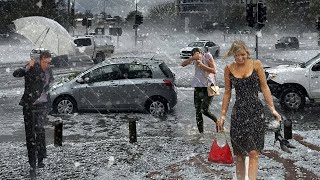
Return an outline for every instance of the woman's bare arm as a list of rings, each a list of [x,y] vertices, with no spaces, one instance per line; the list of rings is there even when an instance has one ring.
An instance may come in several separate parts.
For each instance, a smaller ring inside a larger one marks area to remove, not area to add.
[[[276,119],[281,120],[281,117],[276,110],[274,106],[274,105],[271,93],[268,84],[267,86],[267,82],[265,74],[261,61],[257,60],[254,63],[254,67],[258,74],[260,83],[260,87],[261,91],[263,94],[269,109],[273,115]]]

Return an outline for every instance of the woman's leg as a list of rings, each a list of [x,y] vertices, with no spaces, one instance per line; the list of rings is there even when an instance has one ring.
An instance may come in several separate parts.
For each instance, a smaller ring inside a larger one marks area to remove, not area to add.
[[[215,122],[217,122],[217,117],[212,113],[211,113],[209,109],[212,101],[213,97],[207,96],[207,94],[204,98],[204,99],[202,103],[202,113],[206,116],[213,120]]]
[[[236,158],[236,172],[237,180],[245,180],[245,157],[247,156],[243,155],[237,155]]]
[[[203,123],[202,110],[201,112],[202,106],[202,96],[201,92],[202,94],[201,88],[195,87],[194,92],[194,104],[196,111],[196,120],[198,129],[200,133],[203,133]]]
[[[257,150],[253,150],[249,152],[249,166],[248,175],[250,180],[256,180],[258,171],[258,166],[259,152],[255,151]]]

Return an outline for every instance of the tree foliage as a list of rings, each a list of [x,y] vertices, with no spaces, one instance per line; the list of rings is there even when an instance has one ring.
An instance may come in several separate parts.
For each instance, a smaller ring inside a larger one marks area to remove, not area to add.
[[[152,19],[163,20],[167,20],[169,19],[176,18],[177,14],[175,6],[175,3],[171,2],[165,2],[167,3],[160,4],[155,6],[150,9],[148,14],[148,18]]]
[[[66,6],[67,6],[64,2],[64,0],[41,0],[43,1],[35,0],[10,0],[6,1],[1,1],[0,4],[0,13],[1,17],[5,17],[0,19],[0,29],[6,29],[6,31],[8,31],[7,26],[14,20],[22,17],[33,16],[42,16],[50,18],[55,20],[61,24],[65,26],[67,22],[66,18],[67,16]]]
[[[233,28],[231,29],[237,29],[239,30],[248,28],[245,26],[247,25],[246,18],[246,11],[245,6],[242,6],[238,4],[232,4],[228,9],[227,13],[225,13],[225,25],[231,27]]]
[[[131,13],[130,11],[125,19],[126,22],[130,24],[130,23],[134,23],[135,19],[135,15],[138,14],[136,15],[141,15],[143,14],[139,11],[131,11]]]

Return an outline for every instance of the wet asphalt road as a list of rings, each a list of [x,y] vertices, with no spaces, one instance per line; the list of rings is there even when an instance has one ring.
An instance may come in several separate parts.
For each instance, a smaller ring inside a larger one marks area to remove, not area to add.
[[[49,116],[47,128],[48,143],[52,143],[53,139],[53,122],[61,117],[64,121],[65,129],[64,135],[65,140],[76,141],[80,141],[84,139],[93,139],[109,136],[116,137],[121,134],[115,131],[122,126],[127,126],[128,119],[135,118],[139,121],[144,122],[150,122],[150,124],[144,125],[143,129],[139,130],[139,136],[154,136],[166,134],[166,136],[183,136],[187,134],[198,132],[195,128],[195,111],[193,105],[193,93],[192,88],[183,88],[189,84],[188,79],[188,73],[181,77],[177,76],[178,96],[178,103],[174,109],[166,117],[158,118],[150,117],[150,115],[138,112],[128,113],[129,112],[117,113],[107,113],[81,112],[71,116],[57,117]],[[9,64],[0,66],[0,82],[2,85],[0,92],[0,115],[0,130],[4,133],[0,133],[0,142],[20,141],[24,141],[24,130],[22,110],[18,103],[23,91],[23,78],[16,78],[12,77],[12,71],[22,64]],[[293,130],[306,131],[320,128],[320,122],[318,119],[318,113],[320,109],[320,105],[314,105],[308,104],[304,110],[297,112],[284,112],[280,107],[276,99],[274,99],[275,104],[280,113],[293,122]],[[54,68],[55,77],[67,74],[74,71],[82,70],[92,65],[91,63],[84,63],[72,68]],[[222,96],[214,98],[211,109],[215,115],[219,116],[221,107]],[[214,131],[214,125],[209,119],[205,119],[205,127],[209,127],[206,131]],[[179,70],[178,63],[182,60],[176,59],[177,63],[169,64],[169,67],[177,71]],[[267,108],[266,108],[267,120],[273,120]],[[161,126],[162,131],[157,131],[153,129],[160,129],[156,126]],[[224,83],[220,82],[221,86]],[[83,133],[79,134],[80,130]],[[232,111],[229,109],[229,113]],[[277,63],[272,64],[276,65]]]

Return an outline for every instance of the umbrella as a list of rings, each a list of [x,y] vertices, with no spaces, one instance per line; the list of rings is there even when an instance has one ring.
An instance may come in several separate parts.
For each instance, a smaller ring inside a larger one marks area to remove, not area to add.
[[[52,52],[57,55],[74,54],[75,48],[72,37],[65,28],[55,21],[51,19],[39,16],[31,16],[29,17],[25,17],[14,20],[15,29],[17,33],[22,35],[31,41],[36,47],[48,49]]]

